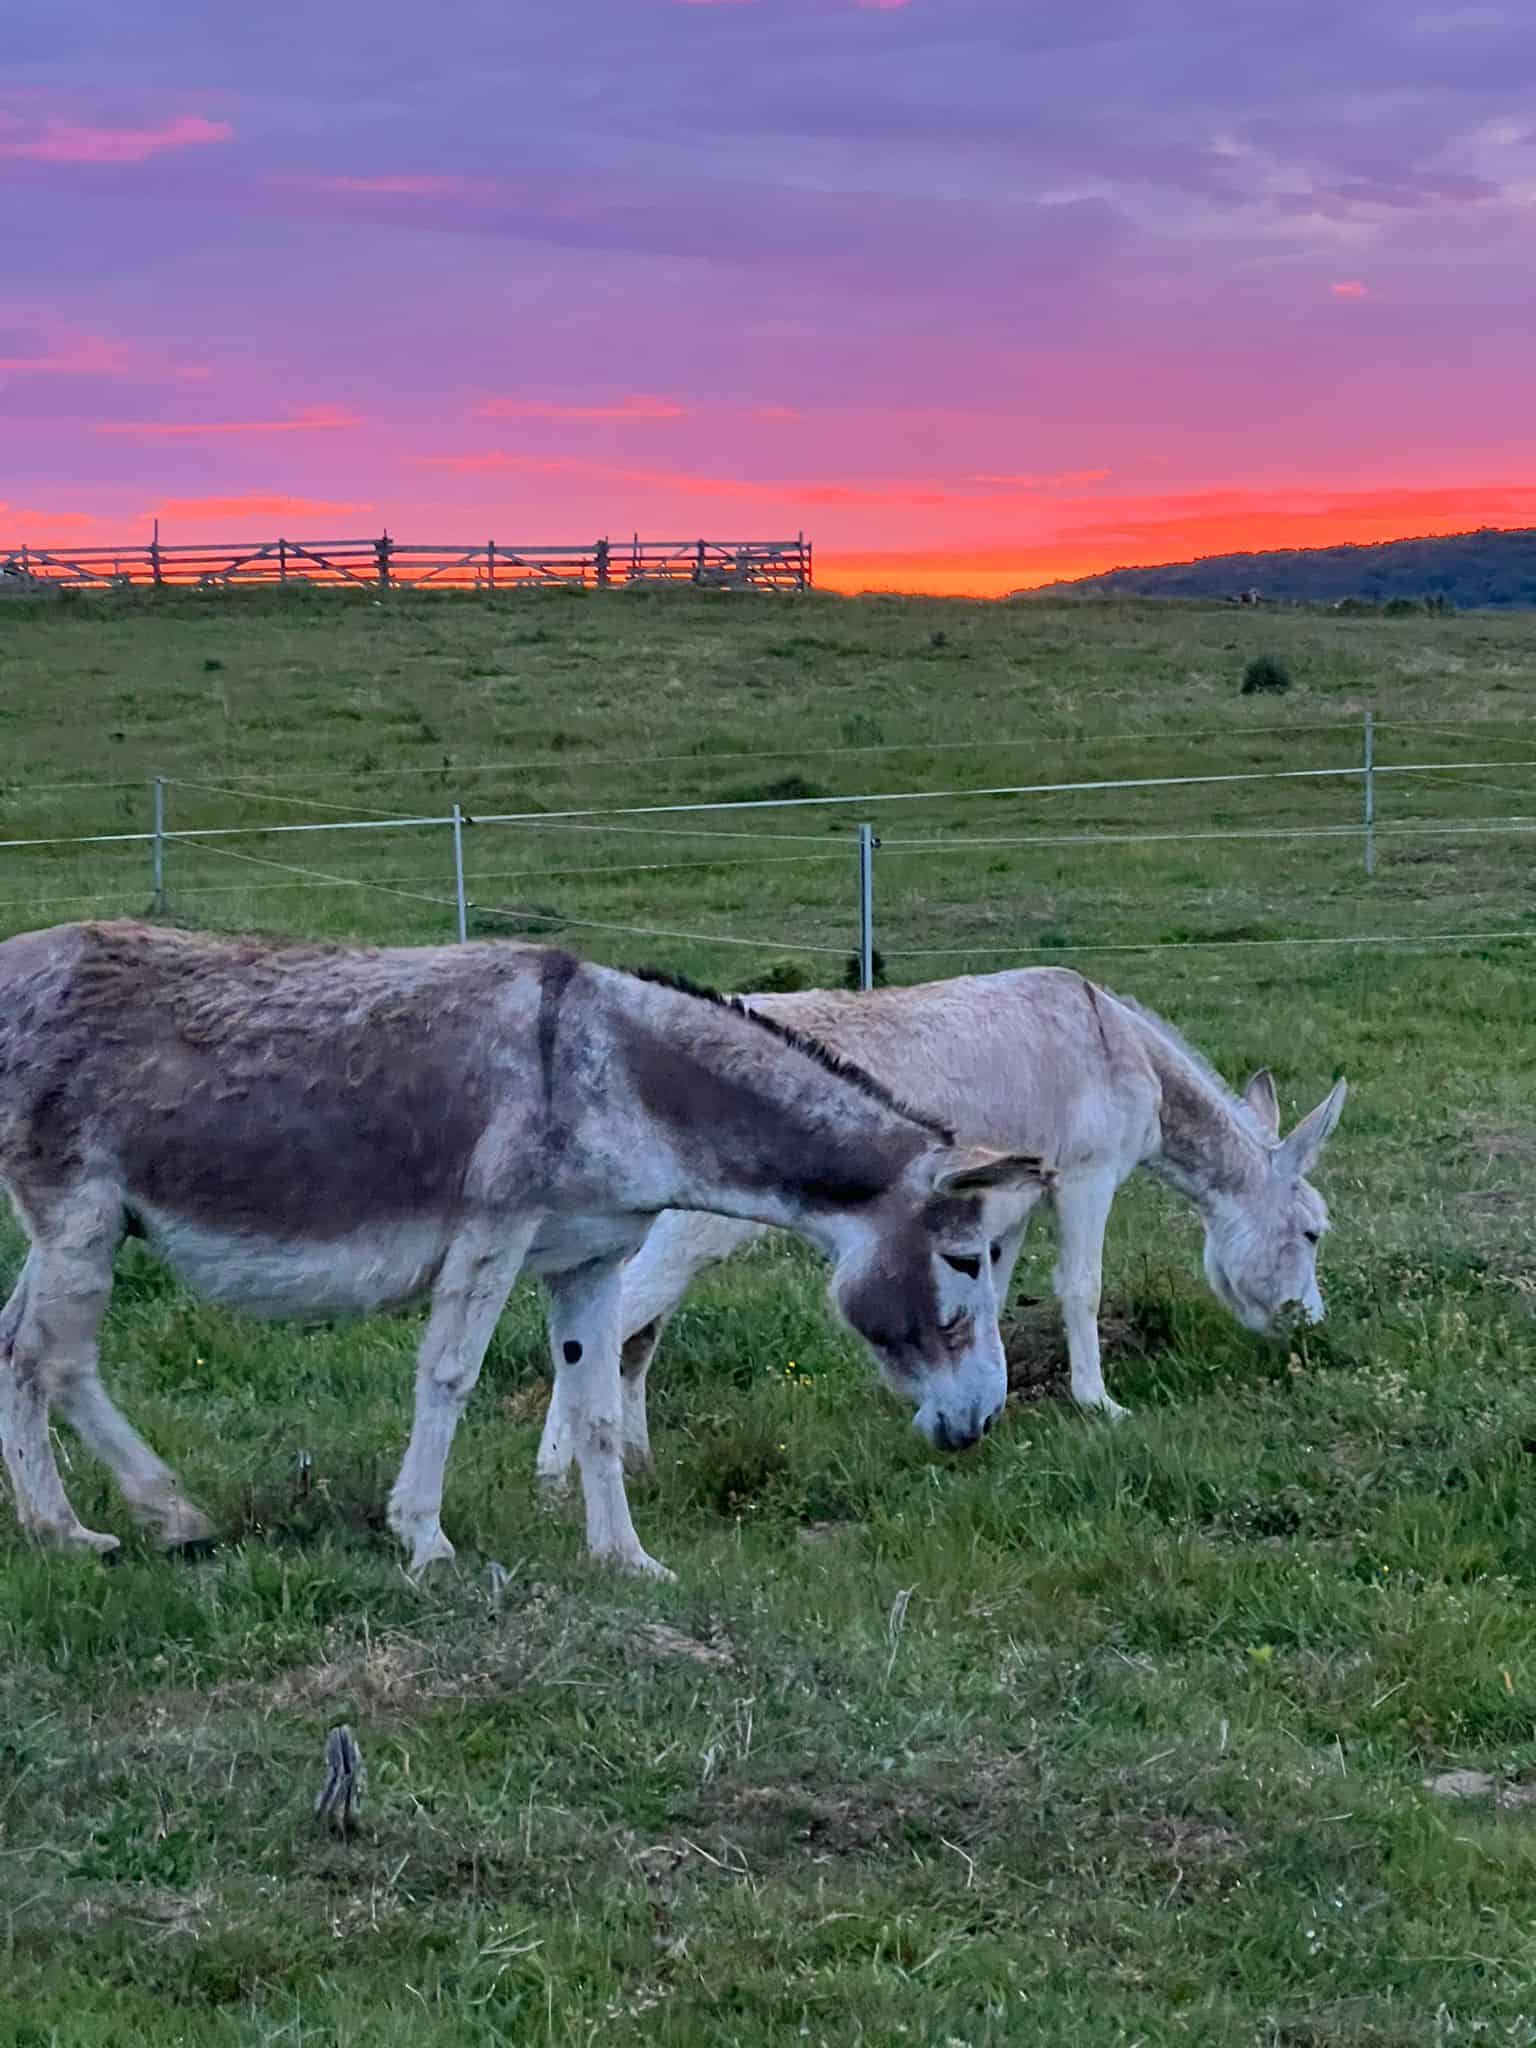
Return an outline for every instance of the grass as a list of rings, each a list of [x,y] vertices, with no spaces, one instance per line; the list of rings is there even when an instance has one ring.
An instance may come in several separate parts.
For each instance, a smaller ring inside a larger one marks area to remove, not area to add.
[[[372,601],[296,596],[11,604],[0,623],[1,837],[142,829],[151,776],[308,796],[341,814],[173,787],[172,822],[543,809],[1223,771],[1356,760],[1362,709],[1379,712],[1379,759],[1500,762],[1462,776],[1382,778],[1380,871],[1366,884],[1358,839],[1001,847],[984,839],[1351,823],[1358,784],[1289,782],[879,807],[878,936],[892,979],[1054,956],[1164,1008],[1232,1075],[1269,1061],[1293,1115],[1346,1070],[1356,1091],[1321,1178],[1334,1208],[1325,1329],[1276,1352],[1238,1332],[1200,1287],[1195,1225],[1153,1189],[1127,1188],[1110,1234],[1110,1387],[1134,1414],[1117,1432],[1072,1413],[1040,1311],[1013,1318],[1021,1397],[978,1456],[931,1459],[822,1311],[816,1261],[791,1244],[762,1247],[697,1289],[669,1333],[653,1391],[659,1475],[633,1492],[643,1540],[681,1574],[676,1589],[616,1583],[583,1563],[576,1522],[540,1515],[530,1492],[545,1373],[538,1297],[521,1290],[503,1321],[451,1465],[446,1513],[461,1564],[417,1592],[400,1575],[379,1512],[405,1435],[413,1320],[302,1332],[244,1324],[186,1298],[130,1246],[104,1341],[113,1388],[216,1516],[227,1541],[201,1562],[165,1562],[139,1543],[101,1474],[65,1439],[76,1508],[127,1540],[115,1567],[35,1555],[0,1527],[0,2042],[66,2048],[129,2044],[785,2043],[1342,2045],[1536,2041],[1536,1833],[1518,1793],[1536,1774],[1536,1427],[1529,947],[1516,943],[1271,949],[1253,938],[1531,928],[1521,839],[1424,828],[1524,811],[1536,623],[1518,617],[1392,620],[1176,607],[622,598]],[[854,808],[749,812],[724,822],[783,843],[482,826],[469,833],[480,914],[514,905],[602,958],[651,959],[742,986],[774,963],[839,980],[852,942]],[[193,923],[421,939],[448,936],[446,832],[239,841],[230,849],[415,894],[336,886],[174,843],[170,912]],[[147,903],[145,848],[6,852],[3,929]],[[326,1728],[344,1718],[362,1741],[370,1790],[350,1840],[313,1823]],[[1244,662],[1263,646],[1296,680],[1283,706],[1240,698]],[[1489,1772],[1509,1796],[1448,1801],[1424,1782],[1460,1768]],[[596,928],[626,924],[772,940],[760,950]],[[1038,1243],[1018,1286],[1045,1293],[1050,1249]]]

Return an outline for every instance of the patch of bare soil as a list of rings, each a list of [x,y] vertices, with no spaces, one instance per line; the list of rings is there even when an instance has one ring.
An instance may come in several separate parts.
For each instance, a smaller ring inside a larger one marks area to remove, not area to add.
[[[1490,1162],[1503,1159],[1536,1163],[1536,1126],[1486,1126],[1466,1138],[1464,1150],[1473,1156]]]
[[[1521,1293],[1530,1297],[1533,1285],[1530,1264],[1531,1225],[1536,1216],[1536,1126],[1521,1124],[1485,1124],[1464,1134],[1458,1153],[1468,1179],[1476,1177],[1482,1184],[1464,1187],[1450,1198],[1450,1208],[1465,1227],[1469,1242]]]
[[[814,1784],[801,1777],[755,1782],[727,1780],[708,1786],[692,1825],[639,1852],[634,1861],[652,1882],[664,1884],[683,1869],[741,1876],[789,1866],[917,1855],[958,1858],[957,1879],[968,1886],[995,1854],[1017,1857],[1038,1841],[1042,1859],[1057,1853],[1062,1828],[1071,1836],[1073,1858],[1140,1865],[1161,1894],[1191,1897],[1235,1884],[1250,1845],[1223,1814],[1104,1809],[1084,1804],[1067,1823],[1060,1801],[1044,1791],[1038,1759],[1022,1755],[977,1755],[895,1783],[888,1779]]]
[[[1002,1327],[1011,1399],[1028,1402],[1070,1398],[1070,1376],[1067,1343],[1059,1307],[1055,1300],[1024,1296]],[[1106,1296],[1101,1308],[1099,1326],[1102,1361],[1106,1368],[1118,1361],[1145,1359],[1164,1347],[1171,1338],[1171,1320],[1162,1304],[1137,1302]]]
[[[86,1932],[108,1924],[137,1924],[155,1933],[196,1937],[205,1929],[214,1894],[206,1888],[182,1893],[149,1885],[118,1884],[94,1889],[71,1901],[64,1913],[65,1926]]]
[[[1528,1779],[1502,1780],[1479,1770],[1461,1769],[1424,1780],[1425,1788],[1437,1798],[1465,1801],[1489,1799],[1500,1810],[1511,1811],[1536,1805],[1536,1783]]]
[[[634,1639],[638,1647],[657,1660],[680,1659],[715,1668],[729,1667],[735,1660],[735,1651],[723,1634],[716,1631],[708,1642],[661,1623],[646,1623],[636,1629]]]

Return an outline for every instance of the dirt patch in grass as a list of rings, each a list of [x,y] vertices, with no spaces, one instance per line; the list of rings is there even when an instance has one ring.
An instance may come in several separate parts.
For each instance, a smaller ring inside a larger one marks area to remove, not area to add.
[[[153,1932],[196,1937],[207,1927],[214,1894],[205,1888],[185,1893],[150,1885],[115,1884],[92,1889],[71,1900],[63,1914],[63,1926],[74,1931],[90,1931],[115,1923],[136,1923]]]
[[[1011,1399],[1028,1402],[1070,1398],[1070,1375],[1067,1341],[1059,1307],[1054,1299],[1023,1297],[1002,1327]],[[1121,1360],[1143,1360],[1168,1345],[1172,1334],[1171,1318],[1163,1304],[1108,1296],[1102,1305],[1099,1326],[1102,1363],[1106,1368]]]
[[[800,1777],[755,1782],[723,1781],[706,1789],[697,1816],[698,1831],[717,1838],[756,1869],[773,1864],[860,1858],[906,1852],[913,1844],[978,1843],[1012,1831],[1039,1802],[1039,1766],[1030,1754],[940,1765],[931,1775],[816,1785]]]
[[[1466,1138],[1463,1149],[1468,1154],[1484,1161],[1513,1160],[1536,1164],[1536,1126],[1529,1125],[1491,1126],[1480,1129]]]

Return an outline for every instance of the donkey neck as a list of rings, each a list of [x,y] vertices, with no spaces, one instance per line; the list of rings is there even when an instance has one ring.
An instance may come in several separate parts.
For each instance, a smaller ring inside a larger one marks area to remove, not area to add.
[[[868,1077],[727,1004],[658,983],[629,984],[640,1000],[626,1000],[616,1022],[622,1054],[637,1099],[668,1159],[668,1206],[709,1210],[767,1223],[796,1225],[828,1243],[842,1236],[841,1220],[891,1189],[914,1159],[948,1134],[896,1104]]]
[[[1251,1186],[1268,1168],[1268,1151],[1243,1107],[1188,1049],[1145,1016],[1137,1013],[1142,1040],[1159,1085],[1158,1133],[1154,1148],[1142,1163],[1205,1213]]]

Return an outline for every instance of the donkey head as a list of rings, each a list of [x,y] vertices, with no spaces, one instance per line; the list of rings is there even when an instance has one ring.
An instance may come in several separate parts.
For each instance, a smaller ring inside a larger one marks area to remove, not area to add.
[[[988,1215],[1006,1193],[1045,1185],[1049,1176],[1036,1157],[945,1146],[920,1154],[891,1190],[839,1219],[830,1294],[836,1310],[873,1350],[885,1385],[917,1408],[916,1426],[937,1449],[967,1449],[989,1429],[1007,1397],[1007,1371],[998,1325],[998,1301],[994,1275],[1001,1224]]]
[[[1284,1310],[1298,1310],[1309,1323],[1321,1322],[1326,1311],[1315,1273],[1318,1248],[1329,1222],[1326,1204],[1307,1178],[1338,1122],[1348,1093],[1344,1080],[1282,1141],[1279,1135],[1279,1106],[1271,1074],[1266,1068],[1253,1075],[1243,1095],[1267,1145],[1267,1169],[1246,1177],[1236,1192],[1223,1193],[1207,1212],[1204,1266],[1212,1290],[1247,1328],[1263,1335],[1272,1331]]]

